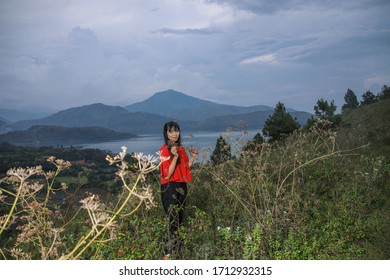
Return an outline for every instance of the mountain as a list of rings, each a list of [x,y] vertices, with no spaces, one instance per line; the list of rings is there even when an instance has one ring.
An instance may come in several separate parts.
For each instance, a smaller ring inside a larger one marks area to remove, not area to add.
[[[71,108],[40,119],[19,121],[12,124],[13,129],[18,130],[22,130],[27,129],[35,125],[56,125],[68,127],[79,127],[96,126],[108,128],[120,132],[128,132],[136,134],[147,133],[154,130],[161,131],[161,128],[168,119],[154,114],[139,112],[133,113],[119,106],[111,106],[99,103]]]
[[[0,135],[0,142],[7,142],[12,144],[25,145],[36,145],[40,146],[45,145],[52,145],[65,144],[72,145],[86,143],[101,142],[131,138],[136,136],[130,133],[126,133],[113,131],[106,128],[96,127],[67,127],[48,125],[38,125],[40,126],[35,126],[23,131],[13,131]]]
[[[12,130],[10,126],[10,122],[7,120],[3,118],[0,118],[0,134],[3,133],[7,132],[11,130]]]
[[[232,128],[237,128],[241,127],[243,122],[245,123],[245,128],[261,128],[268,116],[274,112],[274,108],[262,105],[252,106],[247,107],[243,106],[225,105],[199,99],[174,90],[168,90],[156,93],[151,97],[141,102],[126,106],[125,108],[132,112],[142,111],[151,113],[152,112],[176,120],[183,122],[188,130],[206,130],[219,131],[224,130],[229,127]],[[311,114],[307,112],[297,111],[288,107],[287,111],[302,125],[310,118]]]
[[[156,93],[151,97],[141,102],[130,105],[124,107],[131,112],[147,112],[165,116],[172,119],[186,121],[197,121],[204,120],[211,117],[217,116],[236,115],[261,111],[273,111],[273,108],[262,105],[246,107],[242,106],[228,105],[220,104],[196,98],[171,89],[169,90]]]
[[[268,110],[266,111],[259,111],[243,114],[235,115],[215,116],[196,122],[190,122],[186,124],[187,129],[192,130],[219,131],[224,130],[227,128],[232,128],[233,130],[252,129],[257,129],[261,128],[268,117],[273,114],[273,110]],[[289,113],[296,119],[300,125],[306,124],[307,120],[311,115],[309,113],[300,111],[294,111]]]
[[[72,108],[64,110],[43,118],[31,120],[26,120],[20,121],[4,126],[7,130],[25,130],[38,125],[51,125],[67,127],[103,127],[116,131],[137,134],[161,133],[164,123],[171,120],[176,120],[180,122],[183,128],[187,131],[224,131],[229,128],[261,129],[268,116],[274,112],[274,108],[260,105],[247,107],[230,105],[226,105],[215,103],[186,95],[182,93],[172,90],[155,93],[153,96],[144,101],[130,105],[125,108],[118,106],[110,106],[99,103]],[[293,117],[296,117],[301,124],[306,123],[307,119],[312,115],[308,113],[290,110]],[[242,128],[241,122],[247,124]]]

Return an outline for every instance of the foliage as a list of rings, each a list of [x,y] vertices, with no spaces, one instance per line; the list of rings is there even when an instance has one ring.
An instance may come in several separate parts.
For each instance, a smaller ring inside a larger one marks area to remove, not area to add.
[[[334,100],[331,101],[330,104],[325,100],[322,97],[321,99],[317,101],[317,105],[314,106],[315,115],[320,119],[325,119],[331,121],[335,114],[336,108],[338,107],[334,104]]]
[[[329,129],[324,120],[315,123],[307,130],[296,130],[282,140],[275,142],[264,142],[257,138],[240,150],[239,156],[214,164],[207,162],[195,165],[186,203],[185,222],[178,232],[184,246],[169,258],[177,259],[389,259],[389,235],[390,227],[388,222],[390,197],[388,180],[390,173],[389,146],[389,100],[387,99],[342,113],[342,127]],[[3,178],[0,186],[2,190],[0,248],[2,258],[12,259],[19,258],[35,259],[52,258],[109,259],[166,259],[165,250],[168,234],[168,224],[160,202],[158,174],[147,167],[147,162],[153,161],[153,157],[141,156],[130,158],[122,154],[121,158],[108,157],[111,163],[118,164],[116,179],[122,188],[114,192],[99,188],[103,195],[91,194],[86,197],[77,197],[61,205],[47,188],[35,191],[31,187],[21,196],[17,196],[18,188],[6,188],[11,181],[5,181],[9,176]],[[48,172],[43,167],[30,175],[26,186],[35,186],[37,182],[45,183]],[[72,167],[61,170],[62,178],[72,177]],[[153,202],[158,206],[148,209],[146,202]],[[101,224],[95,218],[107,215]],[[28,217],[40,213],[42,219]],[[234,150],[240,146],[232,142]],[[56,186],[49,178],[49,185]],[[80,210],[80,199],[84,202]],[[110,184],[117,184],[113,178]],[[20,237],[27,237],[27,243]],[[108,223],[117,213],[116,218]],[[18,201],[13,203],[16,196]]]
[[[385,84],[382,88],[381,92],[382,93],[378,94],[378,99],[382,100],[389,99],[390,97],[390,87],[389,87],[386,85]]]
[[[4,259],[10,258],[23,259],[79,259],[94,244],[98,242],[106,242],[116,239],[117,219],[122,216],[131,215],[139,209],[144,203],[147,209],[154,205],[154,200],[149,186],[146,182],[146,175],[158,168],[157,158],[140,154],[133,154],[137,161],[134,168],[138,171],[135,173],[130,170],[126,157],[126,148],[122,146],[122,152],[113,157],[109,155],[105,158],[111,165],[115,164],[120,170],[116,173],[123,186],[123,192],[119,195],[114,203],[109,201],[106,205],[97,194],[89,194],[84,199],[80,200],[81,208],[76,211],[74,215],[69,215],[67,210],[63,211],[52,199],[51,194],[58,190],[53,187],[57,176],[61,171],[70,167],[70,162],[49,157],[48,161],[56,166],[55,172],[43,170],[41,166],[22,168],[13,168],[7,171],[7,176],[0,181],[0,194],[4,194],[0,198],[4,203],[3,214],[0,218],[0,234],[2,238],[7,235],[9,240],[2,239],[0,252]],[[68,231],[68,225],[78,218],[78,214],[83,208],[86,212],[82,229],[78,234]],[[33,176],[43,176],[45,184],[38,178]],[[63,182],[60,188],[64,191],[67,187]],[[67,232],[68,236],[62,236],[63,232]],[[42,191],[45,193],[41,199]],[[69,241],[65,244],[63,240]]]
[[[344,97],[345,103],[342,107],[342,111],[346,110],[347,109],[354,109],[358,107],[359,105],[359,103],[355,94],[351,89],[348,89]]]
[[[221,135],[218,139],[217,139],[215,148],[212,154],[210,159],[213,164],[219,164],[231,159],[232,155],[231,154],[231,147]]]
[[[360,106],[368,105],[376,102],[377,101],[377,97],[370,91],[366,91],[363,95],[362,93],[362,101],[360,102]]]
[[[316,105],[314,106],[315,116],[308,119],[307,123],[305,126],[306,129],[310,129],[314,124],[318,125],[318,121],[325,121],[321,123],[328,126],[324,127],[322,128],[324,129],[330,129],[335,128],[339,125],[341,120],[339,115],[335,114],[337,107],[334,103],[333,99],[329,104],[328,101],[321,98],[321,99],[317,101]]]
[[[285,105],[280,102],[278,102],[275,108],[274,112],[265,122],[263,130],[263,134],[270,138],[270,141],[277,141],[281,139],[296,130],[299,126],[298,122],[294,119],[290,113],[286,112]]]
[[[390,154],[390,124],[389,120],[390,112],[390,99],[386,99],[361,107],[356,110],[348,111],[342,115],[342,121],[340,131],[340,142],[344,147],[351,146],[360,146],[369,145],[364,152],[371,154]]]
[[[256,133],[252,140],[250,140],[244,145],[243,150],[243,151],[247,151],[256,150],[258,146],[259,146],[265,142],[265,140],[261,134],[260,133]]]

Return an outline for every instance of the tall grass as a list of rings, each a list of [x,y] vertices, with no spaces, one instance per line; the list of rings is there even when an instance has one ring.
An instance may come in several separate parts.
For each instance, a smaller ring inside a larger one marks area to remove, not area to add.
[[[186,204],[186,221],[178,232],[185,245],[170,258],[184,259],[388,259],[389,232],[389,188],[388,181],[390,168],[388,154],[367,155],[366,143],[360,142],[356,145],[345,145],[347,134],[338,135],[335,131],[323,129],[324,125],[317,125],[310,131],[297,131],[280,143],[262,143],[249,151],[238,148],[234,151],[237,157],[217,165],[205,162],[195,165],[192,171],[194,180],[189,185],[189,192]],[[164,257],[168,233],[167,221],[160,203],[158,164],[154,157],[137,155],[134,161],[127,162],[125,150],[114,158],[108,157],[109,163],[118,165],[117,179],[123,184],[123,193],[110,195],[105,199],[92,194],[83,200],[70,211],[55,207],[48,195],[43,201],[35,198],[42,190],[32,187],[41,180],[34,176],[43,175],[48,185],[46,193],[53,191],[50,186],[52,181],[46,173],[40,169],[26,178],[20,178],[11,172],[1,183],[3,198],[0,239],[2,258],[41,259],[160,259]]]
[[[259,145],[256,150],[242,153],[240,159],[205,168],[201,168],[195,176],[194,189],[191,203],[202,209],[207,209],[214,231],[211,235],[215,244],[214,258],[267,259],[336,259],[365,258],[367,253],[364,243],[371,237],[374,230],[366,221],[377,221],[374,212],[378,210],[371,206],[373,197],[379,200],[378,194],[384,191],[389,165],[383,159],[375,161],[370,164],[382,166],[375,173],[376,185],[370,180],[362,182],[363,177],[369,167],[359,153],[359,147],[348,150],[340,150],[337,145],[335,132],[318,130],[316,126],[313,131],[305,133],[297,132],[282,143]]]

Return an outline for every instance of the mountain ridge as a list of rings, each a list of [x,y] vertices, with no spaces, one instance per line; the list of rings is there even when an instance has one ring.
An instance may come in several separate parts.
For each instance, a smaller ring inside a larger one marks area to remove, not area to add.
[[[14,130],[24,130],[36,125],[57,125],[67,127],[77,127],[98,126],[108,128],[120,132],[126,132],[135,134],[146,133],[152,129],[161,128],[165,121],[168,121],[168,119],[158,115],[141,112],[134,113],[127,111],[124,107],[107,105],[100,103],[95,103],[90,105],[85,105],[78,107],[74,107],[64,110],[43,118],[34,120],[25,120],[13,123],[12,126]]]
[[[274,112],[274,108],[262,105],[248,107],[240,106],[219,104],[197,98],[172,90],[159,92],[142,102],[135,103],[132,109],[137,111],[129,111],[126,107],[106,105],[101,103],[96,103],[75,107],[60,111],[49,116],[39,119],[18,121],[3,127],[9,130],[25,130],[37,125],[53,125],[67,127],[91,127],[95,126],[107,128],[115,131],[136,134],[155,134],[160,133],[164,124],[168,121],[175,120],[181,123],[182,127],[189,131],[224,131],[228,128],[237,129],[261,129],[266,119]],[[304,124],[311,115],[310,113],[291,110],[292,117],[296,117],[300,124]],[[154,110],[162,107],[164,110]]]
[[[185,121],[197,121],[204,120],[210,117],[216,116],[233,115],[237,115],[259,111],[263,111],[274,110],[271,107],[263,105],[249,106],[250,107],[233,105],[221,104],[205,100],[187,95],[181,92],[170,89],[169,90],[158,92],[145,100],[123,107],[131,112],[144,111],[142,112],[154,113],[174,119],[179,119]]]

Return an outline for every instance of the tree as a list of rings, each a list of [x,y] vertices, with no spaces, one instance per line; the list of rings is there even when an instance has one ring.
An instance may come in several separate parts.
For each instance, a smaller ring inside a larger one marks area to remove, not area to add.
[[[377,101],[377,97],[370,91],[366,91],[363,95],[362,93],[362,101],[360,103],[361,106],[371,104]]]
[[[214,164],[220,164],[229,160],[232,158],[231,153],[231,147],[221,135],[218,139],[217,139],[215,148],[210,158],[211,162]]]
[[[317,101],[317,105],[314,106],[315,115],[320,119],[323,119],[330,120],[334,117],[337,106],[334,104],[334,100],[331,101],[329,105],[328,101],[321,98],[321,99]]]
[[[355,94],[351,89],[348,89],[344,97],[345,103],[342,107],[342,111],[344,111],[346,109],[354,109],[358,107],[359,105],[359,103]]]
[[[304,128],[309,128],[318,120],[326,120],[330,122],[332,124],[327,128],[333,128],[339,125],[341,121],[341,119],[340,115],[335,114],[337,107],[334,102],[334,100],[333,100],[329,103],[326,99],[320,98],[317,102],[314,108],[315,117],[312,116],[307,122],[307,123]]]
[[[264,143],[264,139],[262,135],[259,133],[257,133],[253,138],[252,140],[249,140],[243,148],[244,151],[252,151],[256,150],[258,146]]]
[[[269,141],[276,141],[281,139],[287,135],[291,133],[300,127],[297,121],[291,114],[286,112],[286,109],[283,103],[278,102],[275,108],[274,113],[270,116],[268,118],[265,122],[264,127],[262,131],[264,135],[270,138]]]
[[[390,98],[390,88],[386,85],[385,84],[382,88],[382,90],[378,97],[379,97],[380,100],[382,100]]]

